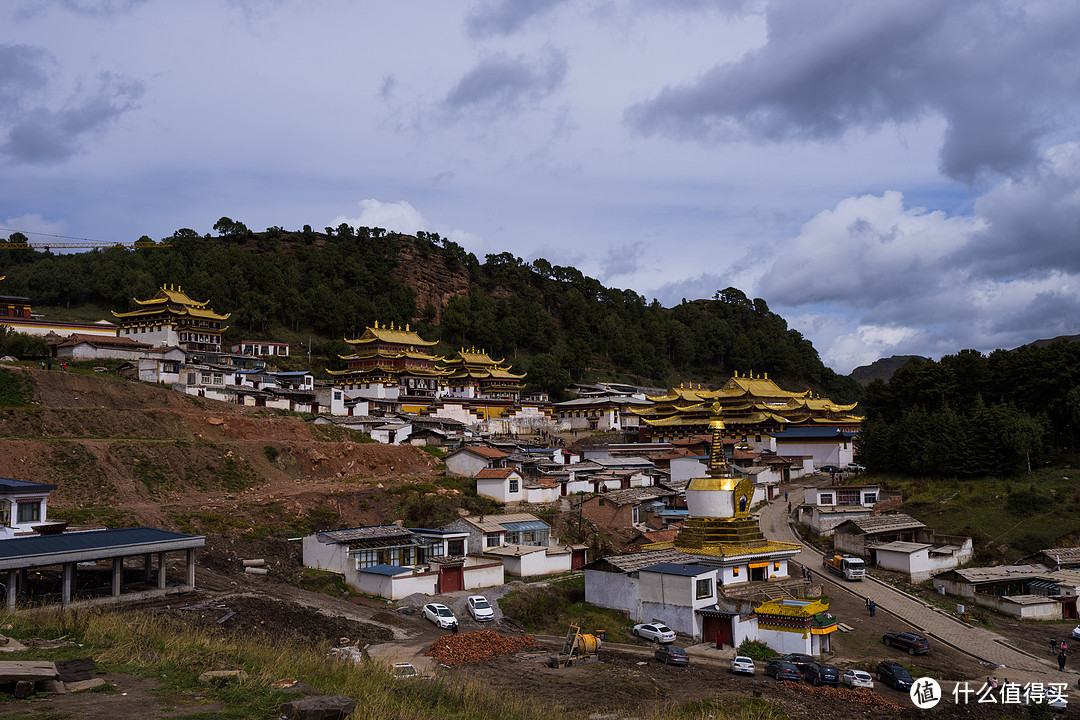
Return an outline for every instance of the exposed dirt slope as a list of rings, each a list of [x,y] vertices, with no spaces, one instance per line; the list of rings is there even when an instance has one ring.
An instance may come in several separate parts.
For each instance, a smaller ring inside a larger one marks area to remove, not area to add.
[[[105,376],[21,369],[33,386],[34,401],[31,406],[0,411],[0,476],[58,484],[50,500],[50,509],[69,514],[73,521],[177,527],[186,516],[212,510],[228,512],[218,523],[222,532],[242,532],[258,522],[316,510],[325,513],[328,498],[338,498],[332,504],[336,523],[365,522],[363,503],[352,497],[383,484],[426,478],[434,472],[435,460],[418,449],[365,443],[358,434],[327,426],[318,426],[272,410],[248,408],[187,396],[172,390]]]

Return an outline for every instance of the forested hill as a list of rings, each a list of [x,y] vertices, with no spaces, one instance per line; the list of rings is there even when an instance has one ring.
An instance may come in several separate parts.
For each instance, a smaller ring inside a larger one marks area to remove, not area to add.
[[[735,372],[765,372],[788,389],[813,388],[840,402],[853,402],[863,394],[859,384],[824,367],[814,347],[760,299],[750,299],[735,288],[719,289],[711,300],[689,301],[669,309],[632,291],[608,288],[572,267],[553,266],[542,258],[528,263],[508,253],[486,256],[483,262],[457,244],[433,234],[402,235],[375,228],[340,226],[317,233],[307,226],[299,233],[276,228],[253,234],[241,223],[223,217],[215,226],[217,237],[182,228],[165,240],[170,247],[115,248],[63,255],[0,245],[0,295],[25,295],[51,317],[81,306],[127,311],[133,298],[150,298],[163,283],[181,285],[186,293],[220,312],[232,312],[226,342],[252,335],[304,344],[312,337],[312,358],[333,364],[346,347],[341,338],[358,336],[371,322],[408,324],[425,338],[441,340],[440,352],[449,356],[460,347],[475,347],[512,361],[518,370],[528,370],[531,386],[553,391],[573,380],[616,380],[661,386],[687,381],[717,384]],[[154,243],[144,236],[139,245]]]

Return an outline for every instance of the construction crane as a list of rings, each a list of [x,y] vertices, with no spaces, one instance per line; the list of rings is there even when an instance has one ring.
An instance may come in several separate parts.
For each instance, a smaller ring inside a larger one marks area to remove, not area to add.
[[[159,243],[140,241],[125,243],[79,242],[61,242],[57,243],[47,242],[12,242],[0,242],[0,249],[24,249],[49,251],[53,249],[106,249],[117,247],[142,249],[172,247],[168,242]]]

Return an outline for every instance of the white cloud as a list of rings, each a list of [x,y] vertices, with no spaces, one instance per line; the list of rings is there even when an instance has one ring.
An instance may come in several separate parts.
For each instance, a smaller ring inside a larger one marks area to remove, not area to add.
[[[11,231],[18,231],[27,235],[32,242],[47,242],[50,236],[59,235],[66,235],[68,231],[68,224],[62,220],[46,220],[39,214],[26,214],[21,216],[7,218],[4,222],[4,227],[10,229],[2,232],[5,238],[9,236]]]
[[[341,215],[335,217],[330,226],[335,228],[344,223],[354,227],[380,227],[387,230],[412,235],[418,231],[435,232],[477,255],[483,262],[483,254],[487,247],[486,241],[479,235],[443,224],[430,222],[414,207],[408,201],[386,202],[371,198],[357,202],[360,209],[359,215],[352,217]]]

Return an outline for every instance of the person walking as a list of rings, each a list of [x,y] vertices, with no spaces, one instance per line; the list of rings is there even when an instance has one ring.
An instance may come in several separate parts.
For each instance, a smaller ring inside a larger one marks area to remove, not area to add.
[[[869,597],[865,598],[865,607],[868,612],[870,609],[871,600],[870,600]]]
[[[1066,661],[1066,652],[1062,651],[1057,655],[1059,670],[1064,672]]]
[[[877,607],[876,602],[872,601],[870,603],[870,617],[872,618],[876,616],[876,609]]]
[[[789,493],[787,492],[785,492],[784,499],[786,503],[789,499]],[[790,502],[789,505],[790,507]]]
[[[1056,639],[1052,638],[1050,639],[1051,653],[1057,655],[1058,647]]]
[[[808,568],[806,572],[807,581],[812,583],[812,573]]]

